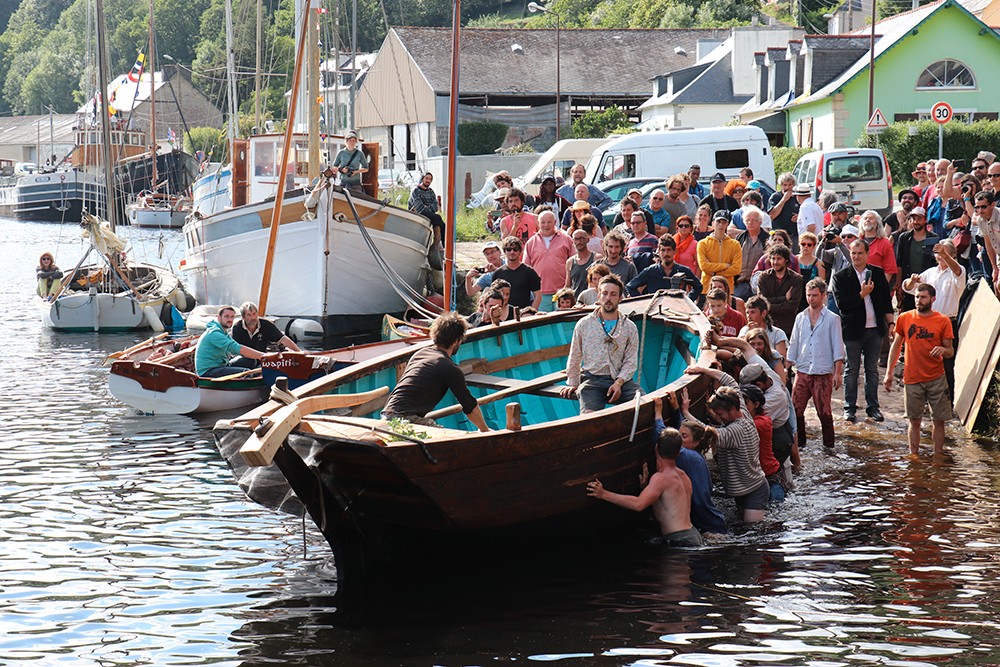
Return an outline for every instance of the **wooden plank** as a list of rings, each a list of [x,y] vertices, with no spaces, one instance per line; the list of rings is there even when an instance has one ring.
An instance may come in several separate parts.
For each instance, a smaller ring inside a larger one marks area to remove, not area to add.
[[[521,393],[525,393],[542,388],[560,381],[566,377],[566,371],[562,370],[530,381],[525,381],[520,385],[501,390],[478,399],[479,406],[486,404]],[[436,419],[462,412],[462,407],[459,403],[427,414],[426,417],[430,419]]]
[[[983,402],[988,385],[1000,355],[997,340],[1000,335],[1000,305],[988,281],[981,279],[960,326],[958,350],[955,361],[955,376],[956,380],[954,409],[967,430],[971,431]]]
[[[493,361],[488,361],[480,358],[467,360],[459,364],[460,368],[466,373],[491,374],[530,364],[542,362],[569,355],[570,344],[534,350]]]

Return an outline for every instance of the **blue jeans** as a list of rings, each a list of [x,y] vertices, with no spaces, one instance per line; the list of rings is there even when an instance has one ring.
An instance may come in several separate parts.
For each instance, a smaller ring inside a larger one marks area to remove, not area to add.
[[[844,403],[845,411],[856,411],[857,407],[858,382],[863,358],[865,375],[865,397],[868,410],[879,408],[878,394],[879,380],[879,368],[878,364],[883,338],[878,332],[877,328],[866,329],[861,338],[854,340],[845,340],[846,356],[846,365],[844,373]]]

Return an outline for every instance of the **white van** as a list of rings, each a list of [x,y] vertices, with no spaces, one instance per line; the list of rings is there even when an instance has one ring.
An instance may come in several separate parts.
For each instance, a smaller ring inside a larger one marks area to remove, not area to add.
[[[720,171],[728,178],[737,178],[741,168],[751,167],[755,178],[774,186],[774,171],[772,151],[763,129],[753,126],[734,126],[701,129],[678,129],[630,134],[610,141],[595,150],[587,166],[587,182],[594,184],[609,180],[636,177],[664,177],[686,172],[694,163],[701,167],[702,179]]]
[[[543,176],[550,174],[568,179],[570,170],[574,164],[579,163],[585,164],[596,148],[606,143],[608,139],[565,139],[555,143],[520,177],[515,179],[515,185],[529,194],[534,195],[538,194],[539,185]]]
[[[840,201],[854,207],[858,213],[869,209],[876,210],[884,218],[893,211],[892,181],[886,157],[881,149],[845,148],[811,152],[799,158],[792,172],[797,184],[807,183],[812,189],[814,200],[822,192],[828,190],[836,192]]]

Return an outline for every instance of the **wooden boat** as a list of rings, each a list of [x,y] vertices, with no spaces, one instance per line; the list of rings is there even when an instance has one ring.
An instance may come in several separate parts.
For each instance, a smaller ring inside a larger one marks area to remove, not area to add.
[[[186,197],[171,194],[146,192],[139,195],[135,202],[129,205],[126,209],[128,219],[131,225],[146,228],[182,228],[186,217],[190,211],[191,200]]]
[[[643,462],[652,461],[653,397],[671,397],[687,386],[693,401],[700,401],[707,390],[707,377],[683,374],[690,363],[706,363],[715,357],[700,344],[710,322],[683,294],[660,294],[622,302],[621,311],[637,323],[641,336],[639,382],[644,392],[636,401],[580,416],[578,402],[559,396],[574,326],[593,309],[563,311],[472,330],[455,357],[493,432],[474,433],[449,394],[430,416],[439,426],[393,425],[379,419],[379,412],[411,354],[429,342],[356,365],[299,388],[290,406],[273,401],[236,419],[217,422],[214,433],[221,452],[239,453],[230,463],[235,471],[248,466],[281,472],[335,552],[339,581],[349,581],[401,556],[411,565],[423,555],[464,547],[501,536],[505,544],[521,544],[526,535],[579,539],[581,525],[587,530],[630,522],[634,516],[586,496],[585,483],[598,476],[609,489],[636,494]],[[518,431],[505,428],[508,399],[519,404],[524,424]],[[251,488],[250,497],[263,503],[274,501],[273,489],[260,496]]]
[[[429,327],[412,323],[394,316],[390,314],[386,314],[383,319],[381,334],[382,340],[394,340],[414,337],[415,336],[424,338],[428,337]]]
[[[219,379],[198,377],[193,368],[193,357],[198,336],[169,340],[155,337],[110,357],[109,390],[116,399],[142,412],[150,414],[198,414],[238,409],[261,404],[279,377],[285,377],[293,389],[330,372],[391,352],[397,351],[422,340],[416,338],[348,347],[316,353],[292,352],[271,353],[263,356],[260,369]]]
[[[44,326],[55,330],[108,332],[144,329],[161,330],[183,328],[184,323],[179,311],[188,309],[189,299],[177,276],[165,268],[145,263],[126,261],[120,256],[125,245],[108,224],[84,212],[84,233],[91,241],[91,249],[64,278],[62,290],[52,299],[39,299],[39,306]],[[97,263],[84,264],[93,253],[98,257]]]

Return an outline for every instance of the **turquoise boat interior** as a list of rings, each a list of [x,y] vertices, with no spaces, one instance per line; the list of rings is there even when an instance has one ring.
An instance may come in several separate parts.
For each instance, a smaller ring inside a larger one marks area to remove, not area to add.
[[[571,319],[526,328],[506,330],[498,335],[483,335],[484,330],[473,329],[454,358],[467,372],[467,380],[471,393],[478,399],[503,391],[514,392],[508,398],[482,404],[481,408],[488,425],[495,429],[503,429],[506,423],[505,405],[513,401],[521,402],[523,427],[579,415],[579,401],[560,397],[558,391],[564,383],[568,351],[577,319]],[[656,318],[648,318],[644,324],[641,317],[631,317],[639,329],[641,358],[640,369],[635,378],[645,394],[661,388],[681,377],[688,365],[688,360],[697,357],[701,339],[694,333]],[[392,389],[396,380],[396,368],[388,367],[339,386],[336,393],[360,393],[384,387]],[[429,414],[441,427],[475,432],[475,426],[458,410],[451,414],[441,415]],[[435,410],[445,411],[457,403],[449,391]],[[380,414],[373,412],[363,416],[378,419]],[[516,389],[526,384],[522,392]]]

